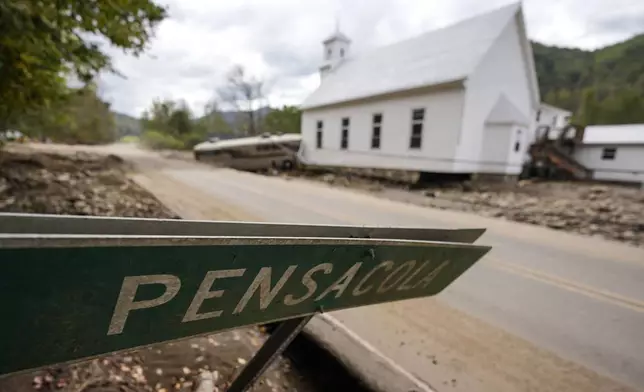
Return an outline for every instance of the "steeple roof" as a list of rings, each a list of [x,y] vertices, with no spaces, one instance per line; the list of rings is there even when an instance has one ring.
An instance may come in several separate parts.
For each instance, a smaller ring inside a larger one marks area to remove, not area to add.
[[[331,35],[324,40],[323,43],[326,44],[335,40],[339,41],[343,41],[349,43],[352,41],[338,29],[336,29],[336,31]]]

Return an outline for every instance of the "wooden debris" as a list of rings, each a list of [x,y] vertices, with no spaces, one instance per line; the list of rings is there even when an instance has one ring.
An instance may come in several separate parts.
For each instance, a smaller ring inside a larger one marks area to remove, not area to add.
[[[32,384],[33,388],[37,390],[41,389],[43,385],[43,379],[41,376],[37,376],[33,378]]]

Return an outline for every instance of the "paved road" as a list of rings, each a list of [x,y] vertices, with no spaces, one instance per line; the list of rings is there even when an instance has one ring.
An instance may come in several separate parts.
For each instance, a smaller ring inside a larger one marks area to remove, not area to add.
[[[180,207],[191,200],[202,207],[210,202],[227,211],[242,211],[245,219],[290,222],[459,228],[484,227],[489,229],[480,242],[494,247],[492,252],[445,291],[436,297],[335,312],[335,317],[410,372],[439,390],[487,391],[544,390],[644,390],[644,250],[616,243],[463,213],[430,209],[383,199],[372,195],[306,181],[269,177],[177,161],[151,164],[139,158],[139,165],[149,174],[142,182],[169,181],[163,198]],[[196,211],[192,218],[208,218]]]

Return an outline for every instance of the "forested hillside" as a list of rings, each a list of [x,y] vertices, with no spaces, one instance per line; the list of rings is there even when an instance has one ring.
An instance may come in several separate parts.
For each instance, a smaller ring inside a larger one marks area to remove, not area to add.
[[[129,135],[136,136],[140,136],[141,132],[141,120],[137,118],[124,114],[116,112],[111,112],[113,113],[114,121],[115,126],[118,137],[128,136]]]
[[[155,28],[167,15],[166,8],[149,0],[125,1],[100,1],[88,2],[84,0],[47,1],[25,0],[21,1],[0,1],[0,131],[18,129],[30,137],[68,143],[87,143],[92,144],[113,142],[117,135],[109,104],[99,96],[95,83],[101,72],[115,72],[107,47],[138,56],[148,47]]]
[[[548,103],[574,111],[578,123],[589,124],[644,123],[644,33],[624,42],[593,51],[588,51],[548,46],[533,42],[533,48],[542,99]]]
[[[113,142],[118,136],[113,115],[110,111],[110,104],[102,100],[97,94],[96,87],[92,84],[83,87],[69,90],[64,98],[60,98],[46,106],[33,109],[23,114],[13,123],[15,127],[30,137],[37,139],[50,139],[57,142],[73,144],[79,143],[84,144],[99,144]]]

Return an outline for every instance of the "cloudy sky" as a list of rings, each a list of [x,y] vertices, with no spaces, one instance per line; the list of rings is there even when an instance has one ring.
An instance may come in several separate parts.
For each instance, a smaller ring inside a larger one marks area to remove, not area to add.
[[[103,75],[99,85],[102,96],[111,102],[116,111],[137,116],[156,98],[185,99],[197,114],[220,86],[227,71],[235,64],[243,65],[249,72],[267,81],[270,88],[269,101],[272,106],[300,103],[318,84],[317,68],[322,56],[321,40],[332,33],[337,19],[343,32],[353,40],[351,52],[363,52],[416,35],[513,2],[509,0],[237,0],[162,0],[169,10],[169,16],[158,28],[148,51],[137,59],[113,50],[115,66],[125,77]],[[523,4],[529,37],[545,44],[592,49],[623,40],[644,31],[644,0],[525,0]]]

